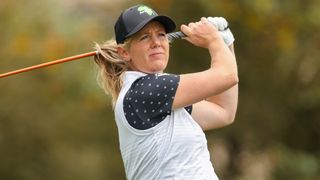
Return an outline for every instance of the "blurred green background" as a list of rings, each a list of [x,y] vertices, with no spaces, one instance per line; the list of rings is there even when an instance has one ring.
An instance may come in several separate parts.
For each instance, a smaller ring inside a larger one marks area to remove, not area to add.
[[[113,36],[113,25],[120,12],[127,7],[139,3],[147,4],[162,14],[170,15],[178,25],[198,20],[203,16],[224,16],[228,21],[236,39],[235,46],[239,70],[240,84],[239,105],[235,123],[225,128],[206,132],[214,166],[221,179],[250,180],[320,180],[320,84],[318,79],[320,75],[320,1],[312,0],[251,0],[150,0],[146,1],[126,0],[113,1],[109,0],[0,0],[0,73],[86,52],[93,51],[94,42],[101,43]],[[66,63],[0,79],[0,178],[6,180],[86,180],[125,179],[124,170],[119,149],[117,129],[114,121],[110,97],[106,96],[96,83],[96,69],[91,57]],[[185,41],[179,40],[171,45],[171,59],[168,69],[169,73],[186,73],[203,70],[209,66],[208,54],[206,50],[194,47]]]

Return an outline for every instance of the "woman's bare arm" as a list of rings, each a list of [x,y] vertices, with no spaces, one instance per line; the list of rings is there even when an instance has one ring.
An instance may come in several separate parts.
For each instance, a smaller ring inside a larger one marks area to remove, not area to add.
[[[173,104],[173,109],[178,108],[184,107],[201,101],[213,96],[220,94],[234,86],[238,83],[237,68],[235,57],[225,44],[223,40],[220,36],[216,28],[212,25],[203,17],[200,22],[195,23],[191,23],[187,26],[183,25],[181,29],[187,36],[186,40],[199,47],[207,48],[210,54],[211,60],[211,65],[209,69],[201,72],[194,73],[181,75],[179,85],[175,97]]]
[[[234,121],[237,109],[238,99],[238,86],[237,84],[229,89],[217,95],[209,97],[208,99],[194,104],[193,107],[192,115],[196,122],[200,125],[203,130],[208,130],[217,128],[225,126],[230,124]],[[234,54],[233,46],[231,44],[230,49]]]

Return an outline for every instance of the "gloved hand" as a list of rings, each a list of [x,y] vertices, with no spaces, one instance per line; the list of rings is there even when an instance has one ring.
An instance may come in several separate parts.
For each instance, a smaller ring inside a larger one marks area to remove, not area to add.
[[[234,41],[235,39],[231,31],[228,26],[228,23],[225,18],[221,17],[207,17],[208,21],[214,25],[217,29],[222,37],[224,41],[227,46],[231,45]]]

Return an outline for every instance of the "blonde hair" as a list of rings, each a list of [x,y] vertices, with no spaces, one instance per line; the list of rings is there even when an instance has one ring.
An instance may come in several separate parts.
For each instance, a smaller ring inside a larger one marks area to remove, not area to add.
[[[129,70],[129,63],[123,59],[118,53],[117,48],[121,47],[128,50],[130,42],[129,38],[124,44],[118,45],[114,39],[112,39],[107,41],[100,45],[96,43],[94,48],[95,48],[98,54],[94,56],[94,60],[98,67],[99,71],[97,75],[97,80],[100,87],[104,90],[106,94],[110,94],[112,98],[112,102],[113,106],[114,106],[119,94],[122,87],[123,82],[122,81],[122,77],[125,71]]]

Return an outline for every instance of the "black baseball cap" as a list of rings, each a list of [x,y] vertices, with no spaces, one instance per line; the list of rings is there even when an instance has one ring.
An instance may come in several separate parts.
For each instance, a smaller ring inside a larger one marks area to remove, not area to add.
[[[160,15],[157,14],[154,10],[149,7],[145,5],[136,5],[134,6],[129,8],[122,12],[117,21],[116,22],[114,27],[116,40],[117,44],[121,44],[124,43],[125,39],[131,36],[140,30],[148,23],[152,21],[158,21],[164,26],[166,33],[172,32],[176,27],[176,25],[172,19],[166,16]]]

